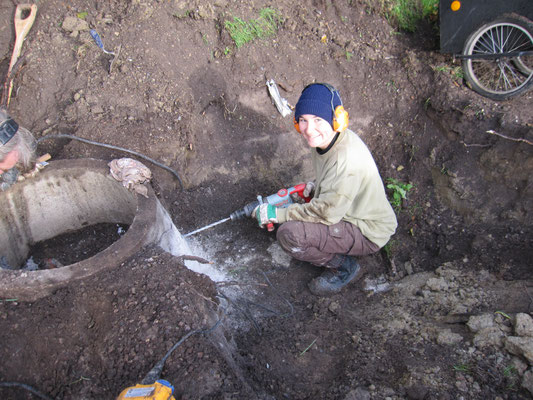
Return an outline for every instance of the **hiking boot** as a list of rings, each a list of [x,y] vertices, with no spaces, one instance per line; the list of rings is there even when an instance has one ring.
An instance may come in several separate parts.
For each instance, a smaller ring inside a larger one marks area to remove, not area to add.
[[[319,296],[327,296],[341,291],[341,289],[348,285],[350,282],[359,280],[363,275],[363,270],[354,258],[349,256],[342,256],[343,258],[339,268],[328,268],[321,275],[310,282],[308,286],[312,293]]]

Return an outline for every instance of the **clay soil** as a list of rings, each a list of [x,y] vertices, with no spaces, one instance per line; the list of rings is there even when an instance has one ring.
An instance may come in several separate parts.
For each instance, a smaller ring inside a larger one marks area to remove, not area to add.
[[[294,105],[302,88],[311,81],[328,82],[337,87],[350,114],[350,128],[358,133],[373,152],[383,178],[414,184],[397,210],[399,226],[389,245],[377,254],[358,260],[366,269],[366,278],[328,299],[312,296],[306,283],[322,271],[287,257],[275,242],[275,234],[257,228],[252,220],[231,221],[190,237],[191,252],[212,262],[209,266],[227,278],[216,282],[183,266],[183,260],[154,246],[140,250],[120,266],[68,285],[33,303],[4,298],[0,302],[0,398],[5,399],[115,399],[123,388],[137,384],[175,343],[185,338],[167,359],[160,377],[174,384],[176,399],[532,399],[533,371],[526,355],[504,346],[506,336],[512,336],[515,315],[533,313],[533,277],[532,92],[501,103],[478,96],[464,84],[453,57],[438,52],[438,25],[424,22],[415,33],[400,32],[368,1],[155,1],[40,0],[38,15],[23,48],[23,58],[16,71],[9,113],[41,139],[38,153],[50,153],[53,160],[91,157],[107,160],[131,155],[78,141],[45,137],[62,133],[139,152],[175,170],[183,183],[168,171],[144,160],[153,173],[152,186],[182,234],[226,217],[252,199],[312,178],[309,150],[293,130],[291,116],[283,118],[272,103],[265,82],[274,78],[282,96]],[[282,16],[277,33],[237,48],[225,28],[225,21],[258,19],[263,8],[271,6]],[[12,18],[16,1],[1,1],[0,71],[5,77],[14,41]],[[481,340],[466,322],[479,315],[491,316],[499,340]],[[114,58],[97,47],[88,32],[96,28]],[[37,394],[18,384],[30,385]]]

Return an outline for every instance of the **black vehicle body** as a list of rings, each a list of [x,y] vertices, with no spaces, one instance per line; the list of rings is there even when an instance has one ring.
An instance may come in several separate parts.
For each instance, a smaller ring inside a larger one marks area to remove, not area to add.
[[[533,21],[533,0],[465,0],[461,1],[461,8],[457,11],[452,11],[451,6],[452,0],[440,0],[439,10],[440,30],[440,52],[447,53],[461,54],[465,43],[470,34],[482,25],[490,22],[507,15],[516,15],[528,18],[531,21]]]
[[[468,86],[483,96],[496,100],[505,100],[524,93],[533,87],[533,0],[440,0],[440,51],[444,53],[453,53],[455,58],[461,59],[464,77]]]

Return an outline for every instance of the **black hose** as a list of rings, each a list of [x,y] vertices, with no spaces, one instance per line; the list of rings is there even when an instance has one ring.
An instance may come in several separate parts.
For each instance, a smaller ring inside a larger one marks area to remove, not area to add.
[[[54,134],[50,135],[46,135],[36,140],[38,144],[42,141],[48,139],[55,139],[66,138],[79,141],[85,143],[116,150],[122,151],[134,155],[150,162],[170,172],[178,179],[181,188],[183,191],[183,184],[181,179],[179,175],[172,169],[166,165],[162,164],[155,160],[135,151],[115,146],[97,142],[72,135],[66,134]]]
[[[182,344],[186,339],[195,334],[200,333],[208,333],[214,330],[221,322],[224,315],[217,320],[217,321],[212,327],[204,329],[197,329],[189,332],[183,337],[175,344],[171,348],[163,357],[147,374],[140,384],[147,385],[154,383],[160,376],[163,369],[165,363],[168,358],[176,348]]]
[[[0,382],[0,387],[19,387],[24,389],[32,393],[38,397],[44,400],[54,400],[46,395],[45,395],[40,392],[32,387],[32,386],[26,384],[15,382]]]

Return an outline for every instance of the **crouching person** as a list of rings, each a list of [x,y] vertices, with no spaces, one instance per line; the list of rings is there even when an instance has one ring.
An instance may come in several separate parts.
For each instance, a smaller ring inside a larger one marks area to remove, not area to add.
[[[327,84],[311,84],[304,89],[295,108],[295,127],[310,147],[316,180],[306,185],[305,196],[312,196],[311,202],[301,204],[292,204],[286,208],[278,208],[268,204],[261,204],[252,214],[262,227],[272,222],[281,224],[277,232],[277,239],[282,248],[294,258],[325,268],[324,272],[309,283],[309,288],[315,295],[327,295],[336,293],[363,275],[363,270],[354,257],[368,255],[376,252],[387,243],[396,230],[397,222],[395,214],[387,198],[383,183],[374,160],[368,148],[357,134],[347,128],[349,114],[344,110],[338,90]]]

